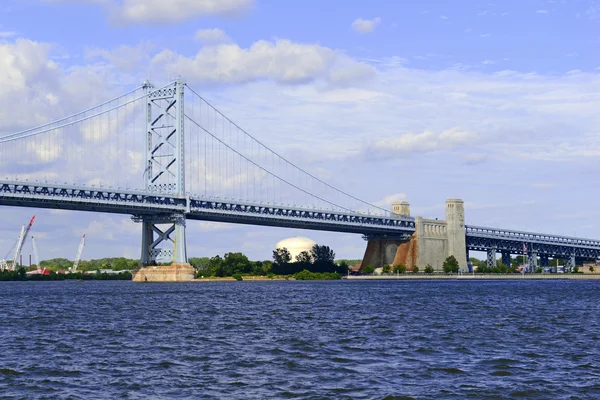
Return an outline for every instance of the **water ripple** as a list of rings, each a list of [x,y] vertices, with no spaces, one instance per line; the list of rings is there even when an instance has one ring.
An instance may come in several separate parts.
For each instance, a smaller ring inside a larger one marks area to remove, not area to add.
[[[335,399],[483,399],[508,398],[539,399],[600,398],[599,296],[597,282],[345,282],[277,282],[160,284],[134,284],[130,282],[0,282],[0,382],[0,398],[124,398],[139,399],[156,398]]]

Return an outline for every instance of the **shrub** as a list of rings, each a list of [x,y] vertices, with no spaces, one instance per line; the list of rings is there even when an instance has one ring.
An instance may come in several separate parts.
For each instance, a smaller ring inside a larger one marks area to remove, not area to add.
[[[443,266],[444,272],[449,273],[457,273],[459,270],[459,266],[458,262],[455,257],[452,254],[451,256],[447,257],[443,264]]]
[[[414,273],[418,273],[419,272],[419,268],[418,266],[414,266],[412,269],[413,274]]]
[[[238,281],[242,281],[243,279],[241,274],[240,273],[236,273],[232,275],[233,278]]]
[[[428,274],[432,274],[434,271],[433,267],[429,264],[427,264],[424,270],[425,273]]]
[[[364,267],[363,266],[362,272],[365,274],[373,274],[375,269],[374,268],[372,265],[368,265]]]
[[[402,274],[406,272],[407,271],[407,267],[405,265],[401,264],[398,264],[394,266],[394,273],[397,273]]]
[[[382,272],[386,274],[389,274],[391,270],[391,269],[390,265],[384,265],[382,269]]]

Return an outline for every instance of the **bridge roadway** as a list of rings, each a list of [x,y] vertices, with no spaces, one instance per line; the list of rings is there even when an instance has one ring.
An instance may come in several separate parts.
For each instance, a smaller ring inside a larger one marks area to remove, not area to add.
[[[406,238],[415,231],[415,220],[410,217],[396,218],[337,211],[317,210],[277,205],[256,204],[222,199],[209,199],[196,196],[179,197],[142,191],[110,188],[53,184],[38,182],[0,180],[0,205],[126,214],[135,216],[185,214],[187,219],[305,229],[362,234],[371,237],[383,235]],[[596,240],[475,226],[465,226],[467,250],[519,254],[524,254],[523,244],[527,249],[527,253],[543,257],[576,257],[582,259],[600,259],[600,241]]]
[[[185,214],[187,219],[281,227],[352,233],[367,235],[385,235],[397,237],[406,237],[415,231],[415,223],[412,217],[400,218],[384,217],[358,213],[308,209],[278,205],[257,204],[217,199],[208,199],[196,196],[179,197],[142,191],[117,189],[113,188],[64,185],[36,182],[0,180],[0,205],[126,214],[135,216]]]
[[[466,244],[468,250],[483,251],[495,251],[500,253],[519,254],[525,254],[525,248],[528,255],[534,254],[543,258],[552,257],[568,258],[572,257],[591,260],[600,259],[600,240],[589,239],[545,234],[475,226],[466,226]]]

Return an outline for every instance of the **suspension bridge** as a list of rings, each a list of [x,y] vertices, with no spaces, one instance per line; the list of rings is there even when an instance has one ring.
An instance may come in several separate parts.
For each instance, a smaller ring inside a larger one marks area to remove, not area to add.
[[[141,250],[141,266],[152,266],[168,260],[176,266],[188,266],[185,234],[186,220],[198,220],[354,233],[363,235],[369,242],[366,255],[379,264],[389,261],[389,253],[400,252],[402,245],[421,237],[420,251],[427,250],[425,228],[420,236],[418,219],[371,204],[326,182],[285,158],[232,121],[180,79],[158,88],[148,82],[124,94],[67,117],[0,137],[0,145],[5,179],[0,180],[0,205],[126,214],[142,225]],[[464,213],[451,215],[446,228],[434,228],[438,235],[444,231],[450,244],[444,251],[455,255],[465,267],[468,250],[496,251],[520,253],[519,245],[525,243],[539,256],[567,255],[571,258],[600,258],[600,242],[544,235],[541,243],[534,234],[520,234],[510,231],[478,227],[464,227]],[[414,263],[425,258],[416,256]]]

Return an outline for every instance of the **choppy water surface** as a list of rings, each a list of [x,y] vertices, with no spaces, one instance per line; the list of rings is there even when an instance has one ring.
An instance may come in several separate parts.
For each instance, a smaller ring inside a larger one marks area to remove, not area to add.
[[[405,399],[473,398],[576,399],[600,398],[600,333],[599,328],[600,288],[598,282],[347,282],[259,282],[163,284],[136,284],[129,282],[13,282],[0,284],[0,398],[256,398],[300,398]]]

